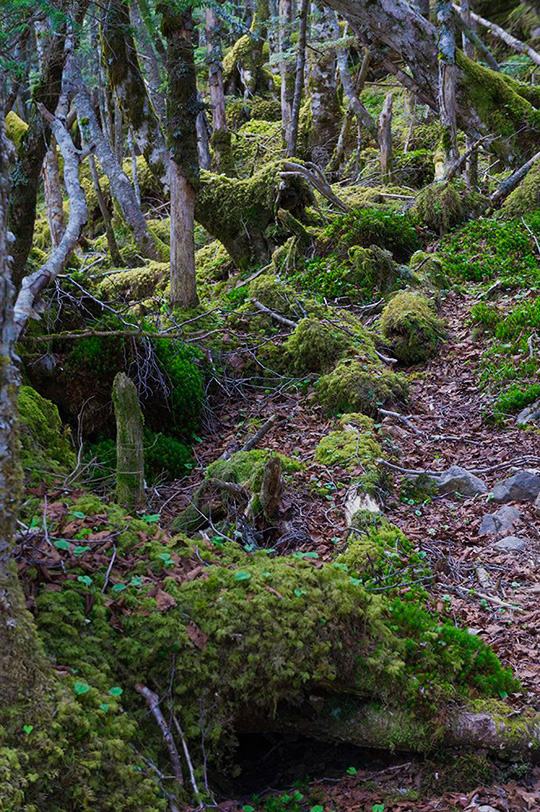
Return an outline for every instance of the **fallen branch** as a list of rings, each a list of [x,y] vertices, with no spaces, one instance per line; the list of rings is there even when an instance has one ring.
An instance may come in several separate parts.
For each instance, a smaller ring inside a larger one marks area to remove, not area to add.
[[[424,432],[423,432],[413,425],[409,418],[396,412],[383,409],[379,408],[378,410],[380,414],[390,417],[394,417],[402,422],[415,434],[419,436],[424,436]]]
[[[339,209],[344,212],[348,212],[350,209],[332,190],[320,168],[315,164],[311,163],[301,164],[289,161],[284,163],[284,169],[281,173],[281,178],[292,177],[301,177],[318,191]]]
[[[159,696],[144,685],[139,683],[135,685],[135,690],[143,696],[162,733],[163,738],[168,749],[171,763],[179,790],[184,786],[184,782],[182,773],[180,756],[177,749],[172,733],[161,711]]]
[[[492,34],[497,38],[504,42],[507,46],[520,53],[525,54],[536,64],[540,66],[540,54],[528,45],[522,42],[513,36],[501,27],[490,21],[471,11],[469,13],[472,20],[488,30]],[[454,4],[453,8],[461,15],[461,9],[458,5]]]
[[[483,54],[488,65],[491,69],[498,72],[500,68],[499,64],[489,49],[474,30],[467,24],[464,18],[460,14],[456,14],[455,19],[458,27],[469,41]],[[469,9],[468,16],[472,18],[472,14]],[[456,6],[453,7],[456,11]]]
[[[291,320],[281,315],[270,309],[257,300],[255,299],[251,299],[252,304],[261,312],[269,316],[280,323],[293,329],[297,327],[297,322]]]
[[[247,440],[242,447],[240,451],[249,451],[256,447],[259,442],[277,422],[277,414],[273,413],[270,417],[257,431],[254,435]]]
[[[496,191],[489,197],[489,203],[492,208],[502,205],[502,203],[519,184],[524,179],[535,163],[540,157],[540,152],[537,152],[532,158],[516,170],[504,181],[500,185]]]

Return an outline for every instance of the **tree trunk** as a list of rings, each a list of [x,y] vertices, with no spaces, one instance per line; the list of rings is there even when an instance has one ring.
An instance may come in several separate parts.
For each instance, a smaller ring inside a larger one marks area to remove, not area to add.
[[[170,301],[182,308],[189,308],[197,305],[199,300],[197,296],[194,239],[195,204],[196,196],[195,189],[183,175],[180,168],[176,162],[171,161],[170,176],[170,190],[171,222],[170,233],[171,245]]]
[[[128,6],[126,0],[108,0],[103,20],[102,34],[104,58],[110,83],[115,92],[126,123],[130,126],[139,151],[144,157],[151,172],[164,187],[167,183],[168,158],[164,139],[157,115],[150,101],[142,74],[131,30]]]
[[[380,162],[382,183],[389,186],[393,181],[393,159],[392,128],[393,94],[388,92],[379,118],[378,127],[378,137],[380,149]]]
[[[156,243],[149,230],[136,197],[133,187],[118,161],[108,141],[105,137],[100,127],[87,89],[77,66],[73,62],[69,70],[76,92],[74,100],[77,111],[79,124],[84,140],[94,149],[102,169],[109,179],[111,192],[117,202],[123,217],[133,234],[136,244],[143,255],[152,259],[159,260],[161,256]]]
[[[13,550],[22,480],[19,458],[17,402],[19,380],[16,367],[15,344],[17,333],[14,322],[14,303],[15,289],[11,277],[10,245],[8,241],[8,213],[10,182],[10,155],[11,145],[4,133],[4,109],[5,87],[0,73],[0,624],[0,726],[20,730],[24,724],[31,724],[34,719],[34,711],[41,707],[42,715],[47,701],[49,671],[30,615],[26,609],[24,597],[13,558]]]
[[[357,119],[358,124],[366,128],[376,140],[378,136],[378,130],[377,125],[361,101],[355,88],[349,69],[347,51],[342,47],[338,47],[336,51],[337,62],[340,76],[344,92]],[[334,11],[329,10],[328,13],[333,39],[337,41],[340,37],[340,33],[338,21]]]
[[[287,155],[293,158],[296,154],[300,111],[301,103],[304,87],[306,52],[307,25],[309,14],[310,4],[310,0],[301,0],[299,27],[298,44],[293,100],[292,105],[289,138],[287,142]]]
[[[13,256],[12,278],[16,286],[20,283],[32,244],[34,229],[37,197],[43,161],[50,142],[50,128],[36,109],[36,105],[39,101],[51,112],[55,111],[61,91],[64,56],[65,32],[63,28],[59,31],[45,35],[40,77],[33,94],[33,101],[28,128],[22,138],[13,175],[13,182],[9,202],[9,228],[15,237]]]
[[[321,167],[327,167],[337,143],[341,123],[342,113],[337,93],[336,70],[336,56],[334,51],[324,49],[328,42],[332,40],[333,30],[331,13],[326,7],[314,5],[312,14],[314,49],[310,58],[309,82],[308,83],[312,118],[308,143],[312,160]]]
[[[58,154],[56,142],[52,139],[45,157],[43,170],[45,203],[51,239],[52,247],[56,247],[60,242],[65,229],[65,221],[63,207],[63,198],[59,172]]]
[[[144,505],[144,456],[143,433],[143,418],[139,403],[136,387],[132,380],[124,373],[120,372],[115,376],[112,393],[116,422],[117,442],[116,499],[118,504],[128,510],[135,509]]]
[[[457,122],[461,129],[476,139],[491,133],[505,136],[493,142],[492,149],[503,158],[518,164],[532,156],[537,150],[540,134],[537,110],[540,106],[540,90],[533,86],[521,83],[468,60],[461,51],[456,51],[457,85],[456,90]],[[376,51],[386,67],[409,89],[416,92],[418,99],[437,111],[436,92],[438,84],[437,32],[434,26],[404,0],[379,0],[375,3],[370,0],[326,0],[327,4],[345,17],[357,33],[363,43],[369,42],[370,48]],[[388,49],[395,52],[409,68],[408,74],[387,57]]]
[[[162,17],[162,32],[167,42],[167,72],[168,76],[167,117],[168,142],[171,156],[170,175],[171,203],[171,254],[170,275],[171,285],[170,296],[172,304],[184,308],[197,306],[194,248],[194,224],[196,192],[200,182],[196,122],[200,107],[197,92],[194,56],[194,24],[191,7],[179,12],[163,1],[157,8]]]
[[[220,42],[221,34],[218,15],[213,7],[206,7],[206,29],[207,51],[208,79],[210,102],[212,109],[212,120],[213,132],[211,142],[214,151],[215,161],[217,171],[230,176],[235,176],[235,171],[231,143],[231,136],[227,125]]]
[[[478,185],[478,150],[471,151],[466,163],[465,173],[467,185],[470,189],[476,189]],[[465,54],[469,59],[474,60],[475,54],[475,47],[465,32],[462,35],[462,40],[463,50]],[[470,29],[473,24],[470,12],[470,4],[469,0],[462,0],[462,19],[466,26]],[[465,146],[467,151],[472,146],[474,140],[467,134]]]
[[[282,136],[284,148],[291,142],[292,109],[294,94],[294,79],[291,68],[291,43],[290,34],[292,22],[292,0],[279,0],[279,42],[280,60]]]
[[[459,156],[457,144],[456,84],[457,69],[456,64],[456,51],[453,20],[452,0],[437,0],[437,19],[439,26],[438,53],[438,95],[439,113],[443,131],[442,142],[447,166],[455,162]]]

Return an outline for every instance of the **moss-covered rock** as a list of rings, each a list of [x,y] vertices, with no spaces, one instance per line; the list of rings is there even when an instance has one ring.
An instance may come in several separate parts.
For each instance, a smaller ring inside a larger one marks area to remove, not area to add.
[[[322,232],[319,244],[319,249],[325,253],[335,252],[339,249],[343,255],[352,247],[368,248],[375,245],[390,252],[396,262],[406,262],[415,251],[421,248],[420,240],[415,230],[413,222],[409,216],[395,212],[376,209],[360,208],[337,216]]]
[[[58,410],[55,404],[45,399],[29,386],[22,386],[19,395],[18,404],[20,425],[21,459],[25,472],[31,481],[42,481],[51,475],[65,475],[75,467],[76,459],[71,442],[69,429],[63,426]]]
[[[507,219],[519,218],[540,208],[540,161],[537,161],[533,166],[526,177],[521,183],[507,198],[501,210],[501,216]]]
[[[403,153],[398,153],[395,157],[395,167],[394,172],[398,182],[404,186],[412,187],[416,189],[420,189],[434,180],[435,171],[432,151],[428,149],[418,149]]]
[[[443,182],[432,184],[421,191],[415,200],[410,213],[432,231],[443,234],[469,217],[474,214],[479,214],[485,208],[486,200],[478,193],[467,189],[461,181],[447,183]]]
[[[319,401],[330,413],[349,412],[357,411],[368,415],[377,416],[378,407],[404,401],[406,397],[407,387],[404,378],[381,365],[367,364],[355,360],[345,359],[340,361],[333,371],[321,377],[317,383],[317,396]]]
[[[105,300],[113,300],[118,297],[129,302],[138,302],[165,293],[169,282],[169,263],[150,261],[143,266],[123,271],[115,271],[104,277],[100,282],[97,289],[98,295]]]
[[[411,364],[423,362],[435,355],[443,335],[443,324],[436,314],[433,306],[429,299],[420,293],[408,291],[401,291],[394,296],[384,309],[381,318],[381,329],[394,354],[402,363]]]

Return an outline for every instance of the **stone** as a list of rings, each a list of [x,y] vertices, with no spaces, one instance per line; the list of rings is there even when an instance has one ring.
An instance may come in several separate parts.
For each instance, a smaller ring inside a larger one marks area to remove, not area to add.
[[[524,539],[516,536],[507,536],[494,544],[493,547],[498,550],[510,552],[515,552],[523,550],[526,546],[528,542]]]
[[[519,426],[525,426],[532,422],[540,421],[540,400],[537,401],[523,409],[518,415],[516,419],[516,424]]]
[[[536,499],[540,493],[540,477],[536,472],[524,470],[517,473],[511,477],[495,485],[493,489],[492,496],[493,500],[497,502],[520,501],[532,501]]]
[[[499,509],[496,513],[490,514],[486,514],[483,518],[478,533],[480,535],[493,535],[501,533],[505,533],[513,529],[513,526],[521,519],[521,513],[517,508],[507,505]]]
[[[344,508],[346,523],[349,528],[353,524],[354,516],[360,511],[366,511],[374,513],[380,513],[380,508],[374,497],[358,488],[357,484],[352,484],[348,490],[345,497]]]
[[[433,478],[437,485],[438,489],[441,494],[450,494],[455,493],[464,496],[473,496],[486,493],[488,489],[484,482],[477,477],[460,466],[451,466],[448,470]]]

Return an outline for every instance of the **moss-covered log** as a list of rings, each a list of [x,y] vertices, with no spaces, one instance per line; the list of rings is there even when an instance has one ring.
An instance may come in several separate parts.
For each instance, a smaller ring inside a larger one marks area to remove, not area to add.
[[[197,196],[195,216],[198,222],[223,244],[239,268],[244,268],[254,264],[268,262],[280,239],[279,231],[276,227],[278,211],[284,209],[301,219],[306,206],[312,203],[313,195],[305,182],[298,178],[281,179],[282,162],[269,163],[250,178],[241,180],[201,171],[201,185]]]

